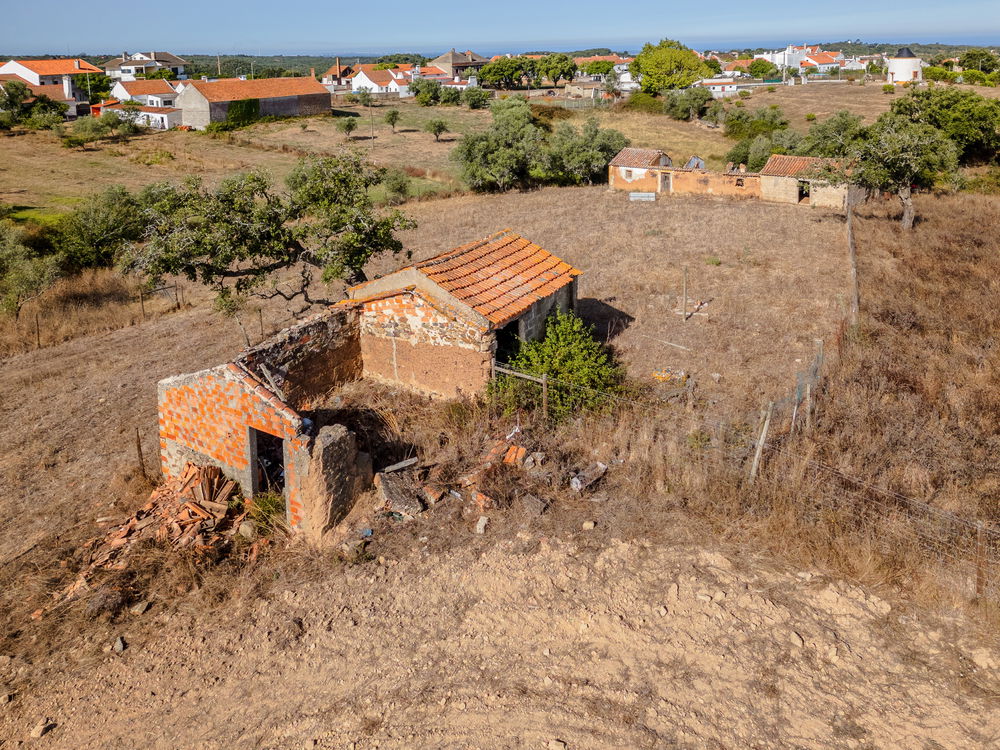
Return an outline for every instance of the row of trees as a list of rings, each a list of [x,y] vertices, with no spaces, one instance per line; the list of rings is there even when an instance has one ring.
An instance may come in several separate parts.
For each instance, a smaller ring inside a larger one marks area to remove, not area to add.
[[[495,101],[491,107],[492,123],[488,131],[468,135],[462,138],[452,155],[461,167],[463,178],[471,188],[481,191],[506,190],[540,184],[589,184],[605,177],[607,165],[613,156],[630,142],[617,130],[599,128],[596,119],[589,119],[581,130],[564,121],[549,131],[549,125],[534,115],[526,100],[518,97]]]
[[[500,58],[483,66],[479,72],[479,78],[485,84],[504,89],[516,88],[528,84],[539,88],[546,79],[554,86],[561,80],[571,80],[577,71],[577,67],[572,57],[564,53],[553,53],[540,58],[518,57]]]
[[[489,91],[477,86],[470,86],[463,90],[443,85],[438,80],[423,78],[417,78],[410,82],[409,86],[410,92],[414,95],[416,103],[421,106],[454,105],[464,104],[471,109],[480,109],[486,107],[492,95]]]

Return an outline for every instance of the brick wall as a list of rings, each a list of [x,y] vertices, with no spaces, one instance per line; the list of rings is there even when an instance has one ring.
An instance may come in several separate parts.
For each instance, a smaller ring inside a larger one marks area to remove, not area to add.
[[[236,361],[257,376],[260,381],[270,385],[272,379],[285,402],[295,410],[311,410],[344,383],[359,379],[362,375],[362,358],[359,339],[358,312],[353,308],[338,306],[321,312],[283,331],[241,355]]]
[[[494,346],[493,335],[432,303],[421,295],[406,290],[399,293],[361,303],[360,338],[364,376],[385,382],[398,383],[427,394],[449,397],[480,392],[488,381]]]
[[[284,438],[285,490],[289,524],[296,528],[302,520],[301,484],[308,470],[309,438],[306,432],[307,424],[258,381],[231,363],[207,370],[162,380],[158,385],[159,426],[162,470],[165,476],[177,476],[187,461],[220,467],[225,475],[237,481],[246,497],[254,493],[252,466],[255,460],[250,428]]]

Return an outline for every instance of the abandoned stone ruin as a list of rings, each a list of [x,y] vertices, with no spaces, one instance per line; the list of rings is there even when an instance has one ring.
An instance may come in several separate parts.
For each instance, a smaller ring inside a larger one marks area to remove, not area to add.
[[[821,177],[822,169],[834,163],[832,159],[774,154],[759,172],[748,172],[743,165],[730,164],[721,172],[706,169],[704,161],[695,155],[682,167],[674,167],[671,158],[660,149],[625,148],[609,162],[609,188],[648,194],[651,200],[658,195],[702,194],[822,207],[842,211],[846,209],[849,197],[854,201],[859,188],[845,184],[836,185]]]
[[[488,384],[494,357],[512,349],[517,340],[538,339],[544,332],[544,321],[554,309],[575,309],[580,271],[523,237],[506,230],[348,289],[348,298],[252,347],[230,362],[203,371],[167,378],[158,384],[161,469],[167,479],[179,476],[188,464],[217,467],[249,497],[266,490],[284,494],[288,527],[318,539],[349,510],[355,497],[371,485],[374,468],[348,425],[324,422],[324,407],[346,383],[366,378],[445,399],[479,392]]]

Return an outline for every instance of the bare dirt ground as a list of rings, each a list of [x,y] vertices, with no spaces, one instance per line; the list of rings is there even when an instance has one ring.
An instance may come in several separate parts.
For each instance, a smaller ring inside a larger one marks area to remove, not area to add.
[[[414,550],[395,558],[337,569],[318,582],[290,588],[244,607],[201,618],[150,612],[121,623],[120,632],[130,646],[121,654],[108,653],[86,668],[47,665],[60,673],[46,689],[18,695],[0,714],[0,734],[12,747],[44,719],[53,727],[37,745],[54,748],[571,748],[988,748],[1000,741],[998,654],[955,636],[949,622],[898,609],[860,588],[815,574],[778,568],[765,560],[684,544],[658,546],[593,539],[589,531],[549,538],[528,524],[512,541],[498,543],[470,534],[468,547],[443,555],[427,553],[414,533]],[[0,677],[14,665],[0,661]]]

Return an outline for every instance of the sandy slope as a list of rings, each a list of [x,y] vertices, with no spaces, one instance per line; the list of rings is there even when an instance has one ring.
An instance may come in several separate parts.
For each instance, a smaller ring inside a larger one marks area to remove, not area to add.
[[[415,551],[402,560],[361,564],[210,622],[171,618],[158,638],[137,639],[123,655],[108,655],[90,670],[70,672],[43,693],[19,696],[0,715],[0,737],[25,738],[41,717],[49,717],[57,724],[37,746],[74,748],[517,747],[619,747],[820,748],[839,747],[930,748],[993,747],[1000,739],[998,654],[951,641],[944,624],[900,613],[857,587],[693,547],[655,547],[615,542],[598,550],[523,534],[513,541],[467,547],[442,558]]]

